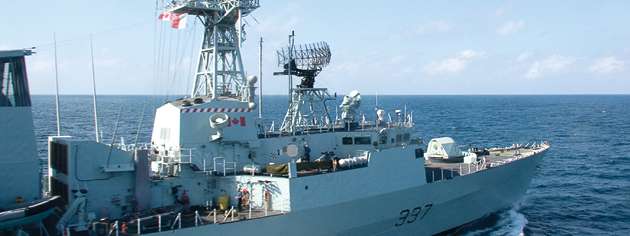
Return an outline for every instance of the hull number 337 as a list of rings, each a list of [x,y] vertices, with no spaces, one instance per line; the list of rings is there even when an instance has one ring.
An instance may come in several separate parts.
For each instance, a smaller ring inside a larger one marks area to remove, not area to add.
[[[433,204],[427,204],[423,206],[419,206],[412,209],[404,209],[400,211],[398,219],[395,224],[396,228],[397,227],[407,224],[413,223],[419,220],[421,220],[425,217],[432,207]]]

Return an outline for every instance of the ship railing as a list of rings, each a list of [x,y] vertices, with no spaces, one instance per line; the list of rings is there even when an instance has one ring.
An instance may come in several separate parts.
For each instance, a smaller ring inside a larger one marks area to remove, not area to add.
[[[226,161],[225,157],[214,157],[213,160],[213,172],[216,174],[222,174],[223,176],[227,176],[228,171],[232,171],[234,176],[235,175],[237,174],[237,164],[236,162],[232,162]],[[217,169],[219,168],[217,166],[221,167],[221,169]],[[223,170],[220,173],[219,170]],[[204,164],[204,168],[205,170],[205,166]]]
[[[162,232],[166,230],[175,230],[184,228],[197,227],[210,224],[218,224],[227,223],[244,220],[250,220],[267,217],[274,215],[278,215],[278,212],[269,212],[270,210],[265,208],[264,215],[253,216],[251,212],[247,218],[237,218],[238,211],[233,205],[228,209],[226,209],[223,215],[218,215],[217,209],[214,209],[203,216],[197,211],[194,212],[194,224],[190,221],[185,220],[184,216],[181,212],[177,213],[172,212],[153,215],[144,217],[140,217],[129,221],[120,221],[118,220],[111,224],[109,231],[106,231],[108,236],[131,235],[137,235],[148,234],[158,232]],[[287,211],[284,206],[280,213],[284,215]],[[66,235],[70,235],[71,230],[67,227],[66,231]],[[282,205],[286,204],[287,200],[283,200]],[[128,228],[129,224],[136,227],[129,228]],[[157,226],[154,224],[157,218]]]
[[[169,163],[186,164],[191,164],[192,162],[193,153],[195,149],[193,148],[181,148],[177,150],[174,150],[157,149],[158,151],[156,156],[158,161]]]
[[[440,171],[436,174],[436,170],[435,172],[433,168],[431,171],[431,177],[430,181],[426,181],[430,183],[442,181],[452,179],[458,175],[453,174],[456,173],[455,170],[456,169],[452,169],[436,168]]]
[[[228,218],[230,218],[230,222],[233,222],[234,221],[234,217],[236,212],[235,208],[232,206],[228,212],[226,213],[224,217],[223,222],[226,222]]]
[[[149,143],[142,143],[132,144],[118,143],[114,143],[113,146],[124,151],[146,150],[150,150],[152,147],[153,146]]]
[[[136,235],[141,235],[143,232],[142,222],[153,218],[157,218],[158,225],[157,226],[157,232],[162,232],[164,226],[162,218],[163,214],[159,214],[151,216],[142,218],[138,218],[129,222],[130,223],[136,223]],[[118,236],[121,234],[125,235],[129,235],[126,223],[119,223],[119,221],[115,221],[111,229],[108,234],[108,236],[112,236],[113,235]],[[171,224],[170,227],[171,230],[178,229],[182,228],[182,212],[177,213],[176,217]],[[204,224],[204,222],[200,215],[198,211],[195,211],[194,226],[196,227],[200,225]],[[212,210],[211,214],[214,213],[214,217],[213,223],[215,224],[217,223],[216,216],[216,210]],[[152,233],[152,231],[146,232],[144,233]]]
[[[453,179],[459,176],[463,176],[475,173],[486,169],[486,163],[484,159],[471,163],[461,163],[456,167],[443,168],[443,167],[439,168],[435,168],[431,169],[431,178],[426,181],[430,183],[435,182]]]
[[[485,166],[484,161],[481,160],[473,163],[461,163],[460,162],[459,167],[457,170],[460,176],[462,176],[475,173],[484,169],[485,169]]]
[[[179,162],[183,164],[190,164],[192,163],[192,159],[194,148],[182,148],[178,151],[180,152],[176,152],[179,159]]]

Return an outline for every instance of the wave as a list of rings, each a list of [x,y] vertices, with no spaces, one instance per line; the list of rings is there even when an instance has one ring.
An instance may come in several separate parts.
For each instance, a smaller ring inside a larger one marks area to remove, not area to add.
[[[513,208],[506,211],[503,211],[496,214],[496,218],[494,217],[488,217],[488,219],[495,218],[494,224],[490,225],[486,227],[465,233],[464,235],[468,236],[489,235],[502,235],[519,236],[524,235],[525,226],[527,225],[528,221],[524,214],[519,212],[521,206],[514,206]]]

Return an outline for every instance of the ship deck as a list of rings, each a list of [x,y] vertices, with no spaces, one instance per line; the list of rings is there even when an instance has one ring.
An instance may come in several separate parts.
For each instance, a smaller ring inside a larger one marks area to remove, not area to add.
[[[425,167],[427,182],[431,183],[436,181],[452,179],[458,176],[462,176],[475,173],[490,168],[494,168],[514,161],[533,156],[546,150],[550,147],[547,143],[542,145],[517,147],[495,148],[488,149],[488,154],[478,156],[479,161],[475,163],[463,163],[463,161],[453,162],[437,161],[439,160],[430,159],[425,162]]]

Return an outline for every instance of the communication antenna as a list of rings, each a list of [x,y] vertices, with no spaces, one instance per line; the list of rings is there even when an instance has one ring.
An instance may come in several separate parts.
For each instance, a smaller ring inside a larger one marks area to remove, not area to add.
[[[258,117],[262,119],[262,114],[263,110],[262,105],[263,107],[263,100],[262,96],[263,88],[263,74],[262,70],[263,66],[263,37],[260,37],[259,46],[259,91],[258,114],[259,112]]]
[[[190,15],[194,16],[201,21],[204,27],[204,33],[191,97],[210,97],[214,99],[221,97],[239,98],[243,100],[247,99],[243,94],[246,84],[243,65],[239,48],[244,40],[244,33],[242,19],[260,6],[258,0],[174,0],[166,8],[166,12],[177,16]]]
[[[91,62],[92,79],[93,91],[93,108],[94,120],[95,128],[96,142],[100,142],[99,131],[98,119],[97,106],[96,90],[95,73],[94,59],[93,46],[93,39],[91,34],[90,37],[90,42]]]
[[[57,47],[56,35],[57,34],[53,33],[54,49],[54,58],[55,78],[55,86],[56,90],[55,97],[56,115],[57,131],[57,136],[61,136],[60,112],[59,95],[59,90],[58,69]]]

